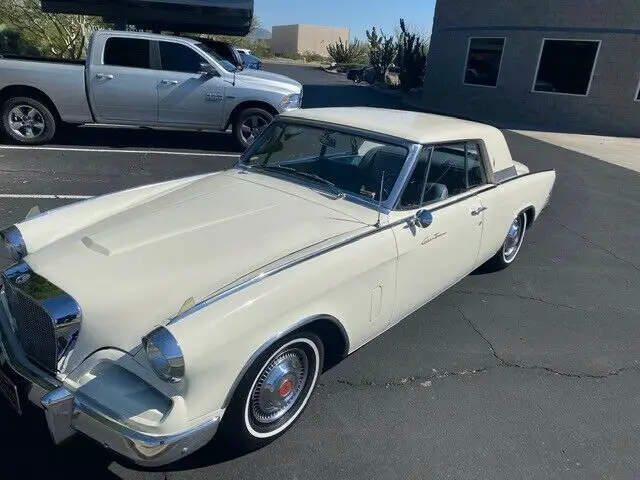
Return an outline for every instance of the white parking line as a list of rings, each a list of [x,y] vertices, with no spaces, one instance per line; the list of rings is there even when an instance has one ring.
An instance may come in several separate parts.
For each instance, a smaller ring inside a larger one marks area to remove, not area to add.
[[[196,152],[178,151],[148,150],[122,149],[90,148],[60,147],[32,146],[2,145],[0,150],[31,150],[71,152],[109,153],[144,154],[158,154],[165,155],[188,156],[220,157],[233,158],[239,158],[241,154]]]
[[[4,194],[0,193],[0,198],[25,199],[72,199],[76,200],[93,198],[92,196],[82,195],[67,195],[45,194]]]

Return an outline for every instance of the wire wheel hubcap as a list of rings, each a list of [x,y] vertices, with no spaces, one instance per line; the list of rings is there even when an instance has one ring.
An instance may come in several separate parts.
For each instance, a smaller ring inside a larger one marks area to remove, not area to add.
[[[29,105],[23,105],[25,104],[14,107],[9,113],[9,126],[12,132],[21,138],[33,139],[39,137],[45,131],[45,123],[44,118],[40,111]]]
[[[283,351],[266,366],[259,375],[258,380],[251,394],[250,411],[256,422],[266,424],[276,421],[285,415],[296,403],[307,381],[309,373],[309,358],[304,350],[295,347]]]
[[[511,261],[516,256],[523,238],[524,227],[520,216],[518,216],[511,225],[504,244],[503,247],[503,254],[505,261]]]
[[[264,117],[257,115],[251,115],[244,120],[241,125],[240,129],[242,137],[247,144],[251,144],[268,124],[268,121]]]

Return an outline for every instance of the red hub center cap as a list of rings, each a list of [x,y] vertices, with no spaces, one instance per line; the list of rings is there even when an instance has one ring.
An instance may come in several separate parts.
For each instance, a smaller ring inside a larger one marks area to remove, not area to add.
[[[293,382],[289,379],[285,379],[281,384],[278,389],[278,393],[280,397],[284,397],[290,393],[293,389]]]

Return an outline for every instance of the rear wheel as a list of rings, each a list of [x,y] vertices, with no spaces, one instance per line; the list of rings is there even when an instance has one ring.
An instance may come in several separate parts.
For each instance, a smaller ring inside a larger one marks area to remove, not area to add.
[[[2,106],[0,113],[3,132],[9,139],[15,143],[27,145],[34,145],[43,144],[51,140],[55,134],[56,130],[56,122],[55,118],[47,106],[40,102],[32,98],[26,97],[15,97],[7,100]]]
[[[273,119],[273,115],[269,112],[260,108],[249,108],[240,112],[237,116],[232,126],[234,135],[240,146],[244,149],[251,145],[264,129],[270,124]]]
[[[525,213],[520,213],[513,221],[509,228],[507,235],[500,249],[485,265],[491,271],[496,271],[503,270],[515,261],[523,242],[527,226],[527,217]]]
[[[324,349],[321,339],[311,332],[301,331],[289,335],[258,357],[242,379],[223,418],[220,428],[223,441],[228,443],[234,448],[244,452],[254,450],[268,444],[288,430],[304,410],[314,389],[324,361]]]

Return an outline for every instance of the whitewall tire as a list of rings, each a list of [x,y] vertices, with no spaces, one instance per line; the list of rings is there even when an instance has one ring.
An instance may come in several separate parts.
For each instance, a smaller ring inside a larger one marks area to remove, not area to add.
[[[224,416],[219,437],[221,441],[236,449],[248,451],[262,447],[280,436],[290,428],[300,416],[306,407],[317,383],[324,362],[324,349],[321,339],[312,332],[302,331],[289,335],[278,342],[257,358],[248,370],[239,384]]]

